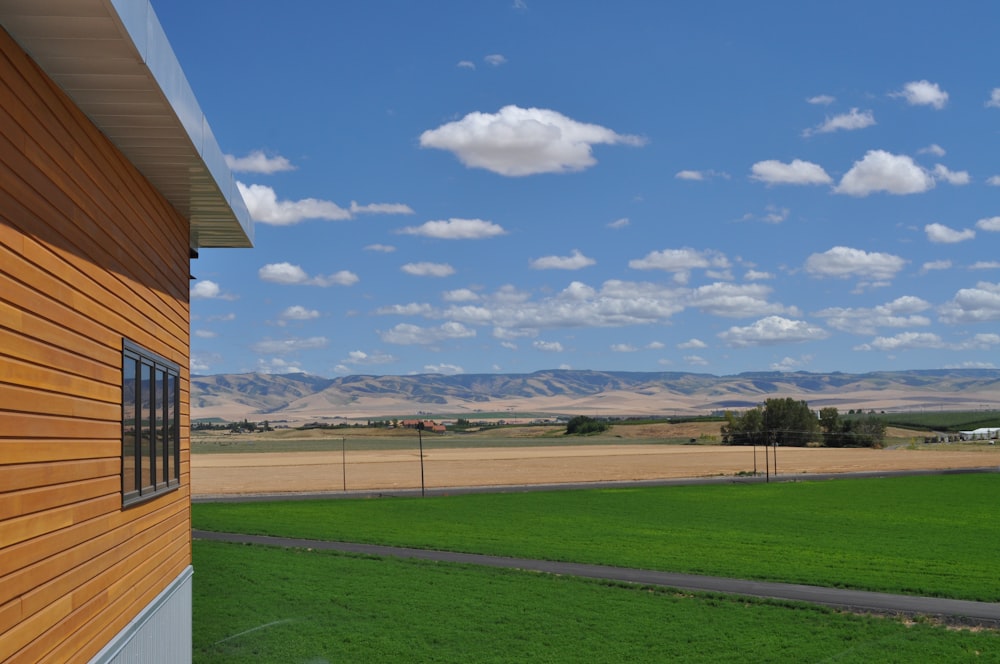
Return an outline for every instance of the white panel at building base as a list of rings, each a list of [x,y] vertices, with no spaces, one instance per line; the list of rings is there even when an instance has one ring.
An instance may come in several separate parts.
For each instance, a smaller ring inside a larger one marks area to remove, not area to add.
[[[189,566],[134,619],[99,653],[91,660],[91,664],[122,664],[131,663],[154,664],[182,664],[192,662],[192,581],[193,569]]]

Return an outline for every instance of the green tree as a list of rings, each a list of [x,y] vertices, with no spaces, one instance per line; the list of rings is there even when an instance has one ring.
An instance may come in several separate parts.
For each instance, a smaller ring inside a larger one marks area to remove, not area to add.
[[[567,426],[566,435],[572,435],[574,434],[581,435],[604,432],[610,427],[607,422],[597,420],[587,416],[576,416],[569,420]]]
[[[789,446],[803,446],[815,439],[819,428],[819,422],[807,402],[786,398],[769,399],[762,405],[746,411],[741,417],[727,412],[727,423],[722,427],[721,432],[724,444],[735,445],[774,444]]]

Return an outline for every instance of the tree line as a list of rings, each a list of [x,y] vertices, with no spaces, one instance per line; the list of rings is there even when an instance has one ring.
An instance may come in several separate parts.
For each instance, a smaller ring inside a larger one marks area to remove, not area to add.
[[[791,398],[772,398],[740,415],[729,411],[725,413],[726,422],[721,427],[722,443],[728,445],[765,445],[798,446],[820,445],[828,447],[860,447],[881,448],[884,443],[886,425],[875,413],[841,416],[836,407],[825,407],[815,414],[806,401],[797,401]]]

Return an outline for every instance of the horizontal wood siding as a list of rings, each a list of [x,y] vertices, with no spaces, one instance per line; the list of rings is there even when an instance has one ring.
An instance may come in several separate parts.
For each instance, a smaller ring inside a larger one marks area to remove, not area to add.
[[[0,661],[87,661],[191,563],[190,534],[188,224],[0,28]],[[121,481],[121,373],[123,337],[181,366],[181,488],[122,510]]]

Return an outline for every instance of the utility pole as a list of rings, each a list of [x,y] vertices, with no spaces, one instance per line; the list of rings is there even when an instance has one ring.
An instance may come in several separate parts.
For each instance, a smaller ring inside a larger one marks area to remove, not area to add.
[[[417,423],[419,446],[421,481],[421,496],[424,497],[425,493],[424,466],[424,457],[422,447],[422,432],[424,428],[423,420]]]

